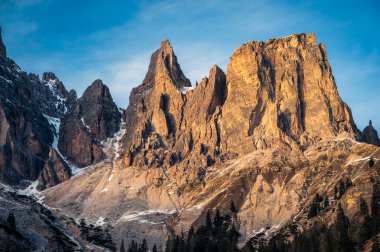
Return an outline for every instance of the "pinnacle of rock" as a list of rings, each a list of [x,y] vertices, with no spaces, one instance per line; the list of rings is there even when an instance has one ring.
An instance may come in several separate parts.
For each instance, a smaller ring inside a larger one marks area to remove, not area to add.
[[[0,25],[0,56],[4,58],[8,57],[7,56],[6,51],[6,47],[3,42],[2,37],[2,29]]]
[[[374,127],[373,128],[372,122],[370,119],[369,124],[367,127],[365,127],[362,133],[362,140],[367,143],[370,144],[377,146],[380,146],[380,140],[378,136],[378,133]]]
[[[95,96],[104,97],[110,99],[112,99],[109,89],[100,79],[96,79],[85,91],[82,97],[85,99],[89,97],[97,97]]]
[[[59,81],[59,80],[56,75],[52,72],[44,72],[42,76],[42,81],[43,81],[47,82],[51,80],[54,81]]]
[[[157,86],[162,81],[169,82],[178,88],[186,87],[190,87],[191,85],[190,81],[186,78],[181,69],[177,61],[177,58],[168,39],[161,42],[161,47],[152,54],[151,59],[149,66],[148,71],[144,79],[143,84],[152,85],[156,84]]]

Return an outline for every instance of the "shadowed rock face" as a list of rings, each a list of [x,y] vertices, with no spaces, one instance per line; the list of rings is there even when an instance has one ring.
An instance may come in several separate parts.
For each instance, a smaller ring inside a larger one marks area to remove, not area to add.
[[[380,142],[377,131],[375,129],[372,125],[372,121],[369,121],[369,125],[363,130],[362,135],[362,140],[367,143],[377,146],[380,146]]]
[[[119,130],[121,119],[121,115],[111,97],[108,87],[103,84],[101,80],[96,80],[86,89],[82,97],[76,101],[69,112],[63,118],[60,126],[59,149],[63,155],[81,167],[87,166],[100,161],[106,157],[101,148],[101,141],[111,136]]]
[[[64,160],[60,156],[55,149],[50,149],[49,156],[49,158],[45,164],[39,176],[37,189],[39,190],[43,190],[50,187],[54,186],[64,181],[68,180],[71,176],[71,171],[69,167]]]
[[[0,180],[7,183],[16,184],[23,179],[36,180],[45,163],[49,155],[49,149],[53,142],[53,136],[56,132],[50,121],[51,117],[58,118],[63,115],[66,108],[68,106],[69,96],[75,96],[75,92],[67,92],[63,85],[58,90],[54,84],[60,81],[55,77],[54,83],[46,79],[40,80],[37,75],[30,74],[28,75],[24,72],[10,59],[6,59],[0,62],[0,104]]]
[[[82,97],[78,101],[83,118],[84,123],[88,126],[90,130],[97,139],[103,140],[111,136],[119,130],[120,123],[121,119],[121,115],[116,105],[113,100],[108,87],[103,84],[101,80],[95,80],[85,91]]]
[[[0,57],[4,58],[4,60],[7,56],[6,52],[6,48],[2,40],[2,30],[0,26]]]

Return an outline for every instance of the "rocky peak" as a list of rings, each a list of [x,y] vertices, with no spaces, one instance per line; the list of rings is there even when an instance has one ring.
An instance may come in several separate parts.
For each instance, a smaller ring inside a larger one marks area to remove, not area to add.
[[[377,131],[375,129],[372,125],[372,121],[370,119],[369,124],[367,127],[366,126],[362,133],[362,140],[367,143],[370,144],[377,146],[380,146],[380,142]]]
[[[191,85],[190,81],[186,78],[181,69],[177,61],[177,58],[168,39],[161,42],[161,47],[152,54],[151,59],[149,66],[148,71],[144,79],[143,84],[151,86],[155,83],[158,84],[162,80],[166,80],[166,82],[169,82],[179,89],[183,87],[190,87]]]
[[[116,105],[113,100],[108,87],[101,80],[97,79],[86,89],[82,97],[78,100],[78,104],[84,122],[89,128],[94,136],[100,140],[103,140],[111,136],[119,130],[120,123],[121,119],[121,115]]]
[[[84,99],[88,99],[94,97],[101,97],[113,100],[112,99],[109,89],[106,85],[103,84],[102,80],[98,79],[97,79],[88,87],[87,88],[83,94],[82,98]]]
[[[68,98],[66,97],[70,94],[69,93],[63,83],[59,79],[53,72],[44,72],[42,78],[42,82],[50,88],[54,94],[55,95],[61,96],[63,98]]]
[[[59,80],[57,76],[52,72],[44,72],[42,77],[42,81],[47,82],[51,81],[58,82]]]
[[[62,154],[70,160],[82,167],[87,166],[100,161],[105,157],[101,147],[101,141],[113,136],[120,129],[121,114],[113,100],[108,87],[100,80],[95,80],[85,91],[81,97],[74,104],[70,110],[63,119],[60,127],[59,148]]]
[[[1,57],[6,58],[7,56],[6,52],[6,48],[3,42],[2,37],[2,29],[0,26],[0,55]]]
[[[224,141],[224,150],[230,149],[236,151],[242,146],[241,152],[272,147],[280,142],[297,149],[299,147],[304,148],[321,139],[343,135],[352,138],[359,138],[359,133],[353,120],[350,109],[340,98],[330,66],[328,62],[324,45],[318,43],[313,33],[306,34],[297,34],[278,39],[271,39],[265,42],[260,41],[246,43],[235,51],[227,68],[227,84],[228,94],[223,109],[222,128]]]

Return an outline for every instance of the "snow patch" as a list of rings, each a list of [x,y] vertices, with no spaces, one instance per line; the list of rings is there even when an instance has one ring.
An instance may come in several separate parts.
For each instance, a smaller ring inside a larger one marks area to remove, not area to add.
[[[122,215],[117,222],[123,222],[138,221],[142,223],[146,223],[151,222],[143,218],[144,216],[155,215],[161,215],[159,214],[166,215],[171,215],[176,213],[178,211],[174,210],[146,210],[144,211],[139,212],[137,211],[133,211],[127,212]],[[157,224],[159,223],[154,223]]]
[[[109,177],[107,181],[108,182],[110,182],[112,179],[115,172],[115,170],[113,169],[110,176]]]
[[[104,226],[106,224],[105,219],[105,217],[99,217],[99,218],[95,223],[96,226]]]
[[[91,130],[89,126],[84,122],[84,118],[82,116],[81,120],[82,124],[87,128],[90,133],[91,131]]]
[[[24,195],[30,197],[34,197],[37,201],[39,203],[43,204],[43,200],[45,196],[41,196],[40,193],[41,192],[37,190],[38,180],[32,182],[28,187],[22,190],[17,190],[17,194],[22,195]]]
[[[183,94],[185,95],[187,92],[192,90],[196,87],[195,86],[192,86],[188,87],[183,87],[179,88],[179,91]]]
[[[50,125],[54,128],[54,139],[52,145],[52,147],[58,151],[58,146],[59,132],[60,124],[61,122],[59,118],[51,117],[47,115],[43,114],[48,121]]]
[[[115,133],[113,137],[107,139],[101,142],[102,148],[103,146],[103,152],[107,154],[106,155],[114,160],[115,160],[120,157],[122,149],[120,148],[122,147],[120,141],[125,134],[126,132],[126,123],[122,121],[120,125],[120,130],[116,133]]]

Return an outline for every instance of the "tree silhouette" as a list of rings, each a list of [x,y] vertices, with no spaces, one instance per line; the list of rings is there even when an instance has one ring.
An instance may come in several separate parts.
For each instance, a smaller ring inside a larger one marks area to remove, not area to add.
[[[10,225],[12,229],[16,229],[16,226],[15,217],[13,213],[13,211],[10,211],[8,215],[7,220],[8,224]]]
[[[238,212],[236,207],[233,201],[231,201],[231,205],[230,209],[232,213],[234,213]]]
[[[158,252],[156,244],[155,243],[152,249],[152,252]]]
[[[124,242],[123,238],[120,246],[120,252],[125,252]]]

